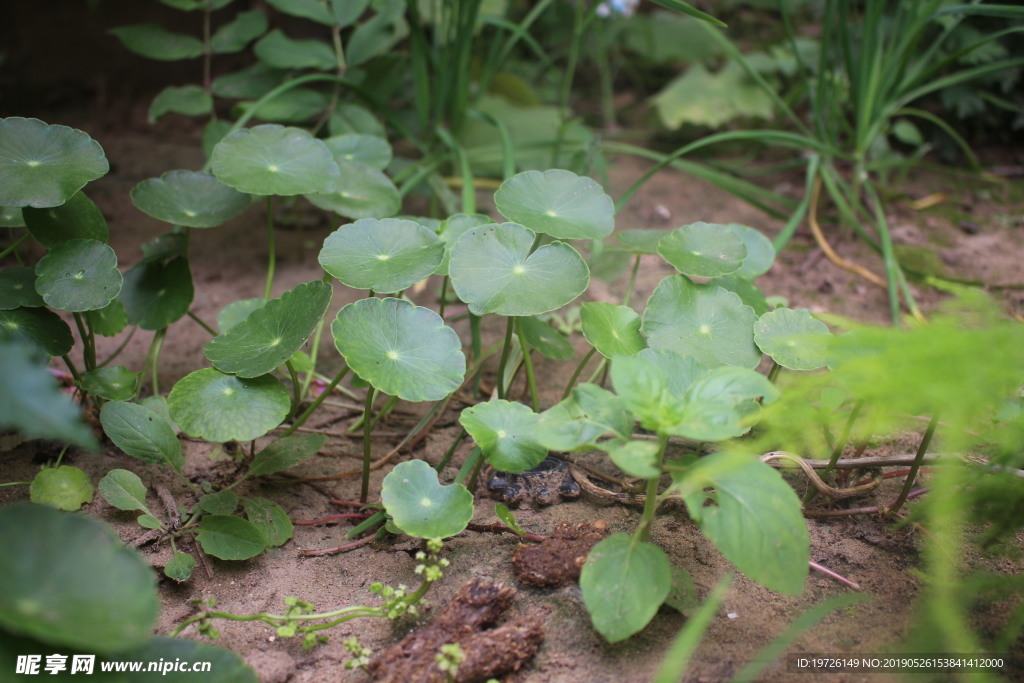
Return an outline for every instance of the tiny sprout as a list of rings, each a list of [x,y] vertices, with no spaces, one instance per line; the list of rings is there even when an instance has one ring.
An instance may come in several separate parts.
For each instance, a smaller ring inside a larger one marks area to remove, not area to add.
[[[415,556],[415,558],[418,562],[422,562],[426,560],[427,556],[423,551],[418,551]]]
[[[384,588],[384,585],[380,582],[375,582],[370,585],[369,589],[371,593],[376,594],[380,594]]]
[[[328,640],[328,636],[311,632],[305,635],[302,646],[304,650],[311,650],[319,644],[326,643]]]
[[[368,665],[373,651],[362,645],[356,637],[350,637],[343,642],[344,649],[351,654],[352,658],[345,662],[345,668],[350,670],[357,668],[363,669]]]
[[[439,669],[447,674],[450,680],[454,680],[457,675],[459,665],[464,660],[465,655],[461,647],[458,643],[450,643],[441,646],[440,651],[434,656]]]
[[[441,538],[433,538],[427,540],[426,543],[427,549],[432,553],[436,554],[440,552],[443,546],[443,542]]]
[[[277,636],[284,638],[290,638],[296,635],[297,629],[296,624],[292,623],[288,623],[277,628]]]

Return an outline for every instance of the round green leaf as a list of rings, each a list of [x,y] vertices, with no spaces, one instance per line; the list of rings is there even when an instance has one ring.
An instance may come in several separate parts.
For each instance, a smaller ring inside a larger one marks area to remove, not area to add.
[[[734,232],[722,225],[697,222],[680,228],[668,234],[659,243],[658,250],[664,259],[685,275],[700,277],[715,277],[735,272],[739,269],[746,254],[746,248],[743,242]]]
[[[307,199],[316,206],[353,219],[386,217],[395,214],[401,207],[401,197],[393,182],[383,172],[357,161],[341,161],[337,163],[340,174],[333,182],[331,189],[325,193],[306,194]]]
[[[632,477],[647,479],[659,477],[662,472],[658,464],[658,456],[659,450],[657,442],[651,441],[619,440],[613,440],[602,444],[602,448],[607,450],[610,458],[615,465],[626,474]]]
[[[28,230],[39,243],[49,250],[72,239],[94,239],[105,243],[109,241],[109,230],[105,219],[98,207],[83,192],[76,192],[63,205],[45,208],[24,207],[23,214]]]
[[[498,470],[516,473],[532,469],[547,457],[548,450],[536,441],[534,435],[539,416],[523,404],[497,399],[477,404],[462,411],[459,421],[483,452],[487,462]]]
[[[36,289],[48,306],[66,311],[79,312],[104,308],[116,297],[122,287],[122,275],[117,269],[117,256],[110,247],[97,240],[75,239],[56,247],[36,264],[35,271],[37,276]]]
[[[574,351],[572,345],[566,337],[547,322],[534,317],[522,317],[517,320],[517,327],[523,334],[531,350],[535,351],[548,358],[555,360],[567,360],[573,357]]]
[[[0,310],[13,310],[21,307],[34,308],[45,306],[42,298],[34,288],[36,277],[33,267],[13,267],[0,270]]]
[[[440,227],[438,235],[445,246],[445,254],[441,264],[437,267],[436,274],[447,276],[449,272],[450,253],[454,244],[464,233],[473,228],[488,224],[495,223],[490,217],[480,214],[460,214],[451,215]]]
[[[99,493],[106,502],[120,510],[131,511],[137,510],[149,513],[145,502],[147,490],[140,478],[132,472],[124,469],[116,469],[109,472],[98,484]]]
[[[185,465],[181,446],[173,427],[160,414],[142,405],[120,401],[111,401],[104,404],[100,412],[100,420],[106,434],[117,447],[127,454],[153,464],[168,465],[178,471]]]
[[[213,442],[248,441],[258,438],[279,425],[287,415],[290,407],[289,393],[277,379],[269,375],[247,379],[223,373],[213,368],[205,368],[191,373],[177,382],[168,396],[171,417],[187,435]]]
[[[466,367],[460,339],[453,329],[445,325],[440,317],[432,311],[395,298],[368,298],[350,304],[341,309],[331,327],[336,347],[356,374],[382,392],[410,401],[425,401],[440,400],[455,391],[463,383]]]
[[[257,497],[244,499],[243,503],[246,517],[261,533],[266,546],[270,547],[279,546],[291,539],[294,529],[292,521],[285,510],[278,505],[267,499]]]
[[[584,291],[589,283],[589,270],[577,251],[567,244],[556,242],[541,247],[531,254],[535,233],[514,222],[481,226],[468,231],[452,247],[449,268],[452,284],[459,298],[467,303],[474,314],[496,313],[508,316],[525,316],[536,315],[558,309],[572,301]]]
[[[219,180],[241,192],[258,195],[277,195],[288,196],[308,193],[331,192],[340,172],[325,144],[314,137],[306,130],[274,124],[268,124],[239,130],[220,141],[214,148],[211,158],[213,173]]]
[[[164,61],[173,61],[198,57],[203,54],[204,48],[202,41],[192,36],[170,32],[154,22],[114,28],[108,31],[120,39],[126,48],[137,54],[152,59]]]
[[[738,295],[743,303],[751,307],[758,317],[772,309],[763,293],[750,279],[743,279],[733,274],[708,280],[707,284],[721,287]]]
[[[628,410],[623,398],[593,384],[581,384],[573,389],[572,395],[540,414],[536,429],[536,439],[547,448],[560,451],[595,450],[599,438],[607,434],[626,439],[632,432],[635,420]]]
[[[33,480],[30,486],[30,498],[33,503],[46,505],[67,511],[76,511],[84,504],[91,502],[94,494],[94,488],[87,474],[76,467],[66,465],[62,465],[56,468],[47,468],[40,471]]]
[[[324,71],[335,69],[337,64],[335,55],[329,44],[319,40],[298,40],[289,38],[279,29],[275,29],[263,37],[253,46],[253,50],[259,60],[268,67],[283,69],[300,69],[311,68]]]
[[[144,262],[128,270],[124,275],[124,285],[118,299],[124,307],[129,321],[146,330],[160,330],[186,315],[193,299],[194,289],[189,263],[186,257],[180,256],[166,262],[158,261]]]
[[[135,384],[139,373],[129,371],[125,366],[118,366],[99,367],[82,374],[81,386],[83,390],[90,394],[98,396],[108,400],[123,401],[131,399],[135,394]]]
[[[178,582],[186,581],[190,578],[195,565],[195,560],[192,555],[185,553],[174,551],[171,560],[167,562],[164,568],[164,574],[169,578]]]
[[[456,535],[466,528],[474,514],[473,495],[461,484],[441,485],[436,471],[422,460],[413,460],[398,464],[382,481],[381,500],[394,523],[407,535],[422,538],[444,538]]]
[[[657,229],[637,229],[621,231],[615,234],[615,238],[630,252],[641,254],[657,254],[660,241],[668,234],[665,230]]]
[[[627,534],[619,532],[601,541],[589,553],[580,575],[580,585],[585,603],[594,627],[610,642],[615,643],[625,639],[641,630],[650,622],[670,592],[672,579],[671,564],[662,549],[650,543],[637,541]]]
[[[814,370],[825,366],[828,348],[833,336],[825,324],[814,318],[807,309],[789,309],[783,308],[763,314],[754,327],[754,340],[760,349],[781,366],[794,370]]]
[[[587,341],[605,357],[609,358],[619,355],[634,355],[646,347],[646,343],[640,332],[641,323],[640,316],[628,306],[621,306],[609,303],[595,302],[585,302],[580,308],[582,332]]]
[[[326,238],[319,256],[321,266],[345,285],[357,289],[366,289],[384,293],[398,292],[418,282],[433,273],[443,259],[444,247],[437,236],[427,228],[408,220],[366,218],[340,227]]]
[[[25,227],[22,209],[15,207],[0,206],[0,227]]]
[[[761,354],[753,342],[753,328],[756,316],[751,308],[742,303],[737,295],[720,287],[695,284],[682,275],[667,277],[660,283],[651,297],[643,316],[642,330],[648,338],[648,345],[653,349],[664,348],[695,357],[700,363],[709,368],[725,365],[734,365],[753,368],[760,362]]]
[[[199,525],[196,538],[206,553],[223,560],[243,560],[252,558],[261,553],[266,547],[263,536],[257,528],[249,522],[237,516],[213,514],[204,516]]]
[[[0,311],[0,341],[16,340],[20,339],[30,342],[43,350],[50,356],[62,356],[71,351],[74,341],[70,328],[61,318],[48,309],[22,308],[8,311]]]
[[[602,239],[614,230],[614,206],[612,200],[594,180],[563,170],[555,169],[546,171],[526,171],[506,180],[496,192],[494,198],[497,209],[509,220],[526,226],[535,232],[544,233],[560,239]]]
[[[213,97],[200,86],[195,84],[183,86],[169,86],[164,88],[154,99],[149,109],[148,119],[151,124],[156,123],[159,118],[167,113],[177,113],[189,116],[200,116],[210,113],[213,108]]]
[[[227,332],[234,327],[249,317],[251,313],[263,307],[268,301],[262,298],[253,298],[242,300],[234,301],[223,308],[218,314],[216,322],[218,330],[223,334]]]
[[[48,125],[38,119],[11,117],[0,120],[0,205],[7,207],[32,207],[41,208],[61,205],[89,182],[105,175],[109,170],[109,165],[99,144],[82,131],[58,125]]]
[[[250,196],[229,187],[210,174],[182,170],[165,172],[161,177],[145,180],[131,190],[131,198],[136,207],[150,216],[175,225],[197,228],[209,228],[218,226],[238,215],[251,204]]]
[[[106,307],[86,312],[86,318],[93,332],[98,335],[110,337],[118,335],[127,325],[128,321],[126,312],[121,302],[116,299],[109,303]]]
[[[6,631],[35,638],[55,647],[77,649],[85,652],[106,653],[140,645],[148,640],[159,611],[153,571],[136,550],[124,545],[108,526],[86,516],[65,514],[47,507],[19,503],[0,509],[0,537],[4,538],[4,562],[0,563],[0,625]]]
[[[746,248],[747,253],[740,268],[731,275],[746,280],[752,280],[768,271],[774,263],[775,255],[775,250],[771,241],[759,231],[753,228],[739,224],[732,223],[725,226],[742,240]]]
[[[248,378],[260,376],[270,372],[290,359],[310,337],[325,314],[333,292],[330,285],[321,281],[302,284],[286,292],[278,299],[270,300],[228,331],[212,339],[204,349],[205,354],[218,370]]]
[[[334,156],[336,162],[359,162],[381,171],[385,170],[391,162],[393,153],[391,146],[386,139],[375,135],[351,133],[331,137],[323,140]]]

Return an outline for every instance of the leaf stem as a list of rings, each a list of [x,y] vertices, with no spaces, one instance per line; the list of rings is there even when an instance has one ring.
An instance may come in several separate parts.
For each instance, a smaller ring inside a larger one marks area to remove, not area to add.
[[[97,365],[100,367],[105,367],[115,359],[124,349],[131,340],[136,332],[139,328],[136,326],[132,326],[125,338],[114,351],[101,362]]]
[[[280,436],[288,436],[305,423],[337,385],[349,371],[349,366],[345,365],[341,369],[327,386],[321,393],[311,404]]]
[[[926,452],[938,424],[938,415],[934,414],[921,440],[912,465],[905,481],[904,486],[899,496],[888,509],[889,514],[894,514],[901,508],[908,498],[914,485],[919,470],[923,461]]]
[[[659,475],[647,480],[646,494],[642,519],[634,534],[634,539],[641,542],[649,541],[652,524],[659,503],[658,496],[658,490],[660,482],[660,474],[667,444],[669,439],[668,435],[658,434],[658,449],[655,459]]]
[[[290,358],[285,364],[290,376],[293,388],[293,392],[292,405],[287,419],[294,417],[300,405],[301,399],[301,386],[298,377],[298,375]]]
[[[498,398],[504,399],[507,393],[507,389],[504,385],[504,381],[505,367],[507,363],[511,348],[513,327],[513,318],[506,318],[506,330],[505,337],[500,357],[497,373],[497,392]]]
[[[539,412],[539,399],[529,345],[521,322],[521,318],[516,318],[516,325],[519,339],[523,354],[524,363],[531,399],[532,408],[535,412]]]
[[[638,253],[635,258],[634,263],[629,282],[624,295],[622,305],[624,306],[628,306],[632,295],[637,278],[642,254]]]
[[[16,240],[8,247],[2,251],[0,251],[0,259],[2,259],[17,249],[18,246],[28,238],[29,234],[27,229],[24,234]]]
[[[561,401],[567,399],[575,386],[577,380],[587,364],[596,352],[596,348],[592,347],[585,355],[577,366],[573,374],[569,380],[561,397]]]
[[[187,314],[191,319],[203,328],[210,334],[213,336],[218,336],[218,332],[197,316],[193,311],[189,310]]]
[[[370,469],[372,461],[372,453],[371,449],[372,443],[371,436],[372,422],[371,417],[376,390],[371,386],[367,388],[363,420],[364,425],[363,442],[363,462],[361,486],[360,498],[360,502],[365,504],[368,498],[369,487]]]
[[[276,266],[275,234],[274,230],[273,207],[273,195],[267,195],[266,206],[267,210],[266,214],[268,249],[268,255],[267,278],[264,296],[265,301],[271,298],[272,285]]]

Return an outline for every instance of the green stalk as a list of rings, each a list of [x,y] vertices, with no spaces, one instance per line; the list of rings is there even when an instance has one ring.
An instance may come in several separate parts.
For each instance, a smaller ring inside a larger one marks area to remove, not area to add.
[[[596,348],[592,347],[585,355],[577,366],[568,382],[564,391],[561,397],[561,400],[565,400],[570,394],[575,386],[576,382],[586,365],[596,352]]]
[[[907,476],[902,490],[899,496],[892,506],[888,511],[889,514],[894,514],[902,507],[914,485],[917,475],[938,424],[938,414],[932,416],[931,420],[921,441],[915,455],[915,459]]]
[[[656,510],[659,504],[658,495],[660,475],[648,479],[647,483],[645,504],[641,521],[633,535],[634,539],[641,542],[648,542]],[[658,434],[658,449],[655,460],[656,467],[660,474],[665,454],[665,450],[669,439],[668,435]]]
[[[29,232],[28,234],[27,229],[24,234],[16,240],[8,247],[1,251],[0,252],[0,259],[2,259],[17,249],[17,247],[29,237]]]
[[[349,366],[345,365],[335,376],[330,383],[302,414],[281,434],[282,437],[288,436],[304,424],[330,394],[337,385],[349,371]]]
[[[519,340],[523,355],[525,370],[531,398],[531,402],[534,412],[539,412],[539,399],[531,356],[531,350],[521,322],[521,318],[516,318],[516,326]]]
[[[447,466],[453,456],[455,451],[458,447],[465,439],[468,434],[464,429],[460,429],[459,435],[454,440],[439,462],[435,467],[435,470],[439,472],[443,470],[443,468]]]
[[[151,386],[153,395],[160,395],[158,376],[159,358],[162,350],[162,346],[166,335],[167,328],[162,328],[155,333],[152,345],[152,362],[150,367],[151,371]]]
[[[197,316],[190,309],[187,313],[188,317],[189,317],[206,331],[213,336],[218,336],[219,333],[209,325]]]
[[[513,318],[506,318],[506,330],[504,342],[499,361],[497,379],[497,392],[498,398],[503,399],[506,397],[507,389],[504,385],[504,381],[505,367],[510,353],[513,328]]]
[[[474,361],[480,356],[482,348],[482,343],[481,324],[480,317],[470,312],[469,317],[471,336],[471,354]],[[479,371],[473,376],[473,397],[479,396],[479,391],[481,378]],[[499,387],[501,381],[499,376]]]
[[[622,306],[628,306],[634,289],[638,274],[641,258],[642,255],[638,253],[635,258],[633,267],[628,284],[623,297]]]
[[[478,446],[474,446],[471,452],[464,462],[455,479],[455,483],[461,483],[467,480],[473,472],[477,470],[478,464],[483,462],[482,451]]]
[[[372,463],[371,442],[371,417],[376,390],[371,386],[367,388],[363,419],[363,465],[360,498],[360,502],[364,504],[367,502],[369,489],[370,468]]]
[[[293,388],[293,395],[291,408],[286,421],[294,416],[298,409],[301,403],[301,387],[298,376],[291,359],[286,361],[285,365],[289,373]]]
[[[268,250],[268,256],[267,277],[264,296],[265,301],[271,298],[272,285],[276,266],[276,254],[273,209],[273,195],[268,195],[266,201],[266,219]]]

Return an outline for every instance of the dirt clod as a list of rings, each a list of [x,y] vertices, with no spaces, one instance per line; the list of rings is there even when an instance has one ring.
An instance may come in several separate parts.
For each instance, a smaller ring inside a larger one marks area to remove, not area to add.
[[[513,567],[518,580],[537,586],[562,586],[575,582],[579,577],[582,566],[590,549],[607,535],[607,524],[600,520],[590,524],[584,523],[574,524],[564,521],[540,544],[519,547],[512,558]]]
[[[461,683],[486,680],[518,669],[535,654],[544,637],[543,623],[535,617],[527,616],[494,628],[488,628],[510,607],[516,590],[497,582],[476,578],[465,585],[428,625],[410,634],[400,642],[386,649],[370,662],[369,671],[376,681],[399,683],[443,683],[449,680],[446,673],[439,668],[435,658],[444,644],[459,643],[463,654],[453,681]]]

